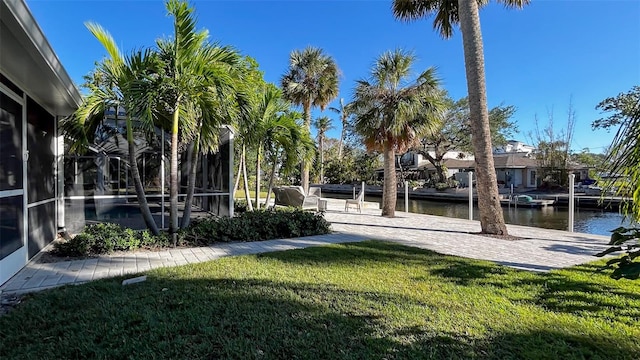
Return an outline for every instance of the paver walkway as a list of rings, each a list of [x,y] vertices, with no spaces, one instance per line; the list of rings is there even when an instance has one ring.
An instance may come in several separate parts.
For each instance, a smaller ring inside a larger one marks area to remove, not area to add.
[[[143,251],[122,255],[113,255],[87,259],[53,263],[30,263],[0,288],[4,294],[31,292],[68,284],[75,284],[108,277],[141,273],[156,268],[208,261],[225,256],[251,254],[341,243],[361,241],[367,239],[379,239],[431,250],[444,254],[494,261],[507,266],[532,271],[546,271],[596,260],[592,255],[607,247],[608,237],[595,235],[510,225],[508,227],[510,234],[525,239],[510,241],[477,235],[480,230],[480,222],[453,218],[397,212],[394,219],[380,217],[380,210],[365,207],[362,213],[343,211],[344,201],[330,201],[325,217],[332,224],[333,234],[291,239],[244,243],[220,244],[207,247],[176,249],[155,252]]]

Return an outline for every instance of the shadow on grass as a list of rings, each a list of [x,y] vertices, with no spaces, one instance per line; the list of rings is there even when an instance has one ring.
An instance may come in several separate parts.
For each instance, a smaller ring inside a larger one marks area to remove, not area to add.
[[[368,241],[340,244],[328,247],[322,247],[301,249],[284,252],[274,252],[258,254],[257,258],[269,258],[287,263],[329,265],[367,263],[373,261],[382,263],[399,262],[421,263],[427,266],[433,262],[441,260],[444,256],[431,251],[392,243],[383,241],[372,240]]]
[[[313,283],[283,281],[276,272],[269,280],[243,277],[241,258],[220,264],[214,274],[208,263],[150,272],[146,282],[123,287],[120,278],[99,281],[79,286],[72,286],[32,295],[13,312],[0,318],[0,359],[57,358],[137,358],[324,359],[533,359],[552,358],[575,359],[637,359],[640,348],[612,332],[605,332],[573,322],[564,332],[542,321],[527,325],[508,323],[496,319],[470,331],[463,319],[449,312],[456,307],[437,308],[435,304],[402,295],[369,288],[357,291],[327,282]],[[612,306],[598,296],[588,305],[599,308],[575,310],[576,296],[611,291],[627,292],[629,306],[639,301],[633,294],[633,288],[617,288],[570,277],[570,271],[541,275],[520,272],[484,262],[439,255],[430,251],[376,241],[259,255],[255,257],[278,260],[290,264],[264,268],[285,271],[297,263],[315,265],[309,271],[320,269],[320,277],[325,265],[359,263],[365,265],[382,262],[392,265],[399,262],[416,266],[413,270],[426,269],[427,273],[421,281],[446,281],[465,286],[493,286],[499,294],[507,297],[518,286],[532,291],[525,301],[556,311],[602,315]],[[428,320],[432,316],[446,317],[446,321],[436,324]],[[559,298],[563,303],[552,303]]]
[[[613,339],[593,339],[549,331],[526,333],[501,333],[470,336],[466,334],[407,324],[391,326],[384,310],[387,303],[409,306],[405,297],[374,293],[350,291],[329,285],[312,285],[259,280],[221,279],[186,280],[151,276],[147,282],[127,287],[120,286],[120,279],[99,281],[81,286],[68,287],[36,295],[11,314],[0,319],[0,357],[4,359],[17,358],[211,358],[252,359],[464,359],[473,358],[496,359],[516,359],[560,357],[567,359],[632,358],[631,350],[617,345]]]

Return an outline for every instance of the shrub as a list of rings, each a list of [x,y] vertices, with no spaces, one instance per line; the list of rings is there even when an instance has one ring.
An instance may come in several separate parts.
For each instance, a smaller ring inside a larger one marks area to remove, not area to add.
[[[248,206],[246,200],[242,200],[234,199],[234,213],[243,213],[247,211]]]
[[[444,182],[439,182],[435,184],[435,189],[439,191],[443,191],[449,188],[449,184],[448,184]]]
[[[270,210],[261,210],[242,213],[233,218],[221,217],[213,217],[194,220],[188,229],[181,231],[180,236],[181,243],[185,245],[199,246],[217,242],[242,241],[252,241],[307,236],[330,233],[329,224],[321,214],[290,208],[282,208],[274,211]]]
[[[138,249],[141,246],[150,247],[165,246],[169,244],[168,239],[163,240],[163,236],[154,237],[147,231],[138,232],[129,228],[124,228],[117,224],[109,223],[98,223],[86,226],[82,232],[66,242],[58,243],[54,244],[54,253],[61,256],[68,256],[72,257],[85,256],[92,256],[109,253],[116,251],[126,251]]]
[[[275,211],[263,210],[241,213],[236,217],[232,218],[224,217],[212,217],[193,220],[190,226],[179,233],[179,246],[205,246],[215,242],[246,241],[253,241],[297,237],[330,233],[329,224],[321,214],[304,211],[292,208],[283,208]],[[82,232],[66,242],[56,243],[54,247],[54,253],[60,256],[79,257],[106,254],[116,251],[128,251],[137,249],[141,247],[150,248],[165,248],[171,245],[170,239],[167,233],[162,233],[158,236],[154,236],[146,230],[142,231],[137,231],[111,223],[99,223],[86,226]]]

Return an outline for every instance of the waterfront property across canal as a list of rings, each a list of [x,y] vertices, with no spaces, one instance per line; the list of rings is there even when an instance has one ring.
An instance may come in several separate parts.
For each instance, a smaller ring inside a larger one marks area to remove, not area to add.
[[[504,207],[503,211],[506,224],[511,224],[559,230],[568,230],[568,209],[564,207],[547,206],[542,208]],[[622,225],[629,225],[623,221],[623,217],[620,213],[598,209],[586,209],[577,207],[574,216],[574,231],[608,236],[612,230]],[[457,218],[468,219],[469,215],[468,203],[417,199],[409,199],[409,212],[443,216]],[[351,195],[331,193],[324,191],[322,196],[329,198],[338,198],[342,199],[351,198]],[[396,207],[396,211],[405,211],[404,204],[404,197],[399,193]],[[382,197],[375,195],[365,195],[365,201],[380,202]],[[474,219],[479,221],[479,210],[476,203],[473,211]]]

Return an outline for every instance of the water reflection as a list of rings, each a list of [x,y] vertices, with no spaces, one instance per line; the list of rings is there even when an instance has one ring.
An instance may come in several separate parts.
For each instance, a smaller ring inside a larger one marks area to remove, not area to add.
[[[550,206],[542,208],[502,208],[506,223],[528,226],[562,230],[568,230],[568,209]],[[628,225],[628,222],[623,223],[623,216],[616,212],[607,212],[596,210],[578,209],[574,215],[574,231],[579,232],[603,235],[610,235],[610,231],[623,224]],[[468,203],[452,203],[423,200],[409,200],[409,206],[410,212],[459,218],[468,218]],[[404,211],[404,199],[397,202],[396,211]],[[474,206],[473,216],[475,220],[479,220],[479,209]],[[373,202],[381,200],[372,197]]]
[[[537,209],[527,208],[503,207],[505,223],[551,229],[568,230],[568,209],[551,206]],[[629,225],[627,221],[623,223],[623,216],[616,212],[607,212],[596,210],[590,210],[577,208],[574,217],[574,231],[608,236],[612,230],[622,225]],[[409,200],[409,211],[413,213],[419,213],[458,218],[468,219],[468,203],[455,203],[424,200]],[[399,198],[396,207],[396,211],[404,211],[404,198]],[[381,202],[381,197],[366,196],[366,201]],[[351,198],[347,195],[327,194],[323,196],[338,198]],[[475,220],[479,220],[479,209],[475,206],[473,212]]]

